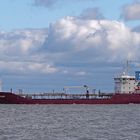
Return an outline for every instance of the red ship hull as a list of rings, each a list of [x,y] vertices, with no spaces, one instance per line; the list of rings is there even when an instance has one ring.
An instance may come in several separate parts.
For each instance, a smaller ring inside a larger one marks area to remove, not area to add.
[[[140,94],[115,94],[113,95],[109,98],[105,98],[95,99],[96,98],[89,99],[91,98],[87,99],[32,99],[24,97],[22,97],[18,95],[12,93],[6,92],[0,92],[0,104],[128,104],[132,103],[136,104],[140,104]]]

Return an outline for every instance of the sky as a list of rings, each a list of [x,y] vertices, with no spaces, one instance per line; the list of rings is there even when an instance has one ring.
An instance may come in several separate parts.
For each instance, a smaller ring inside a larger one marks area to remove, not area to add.
[[[12,88],[14,92],[18,92],[21,88],[25,93],[32,92],[63,92],[63,88],[66,86],[79,86],[88,85],[91,90],[96,89],[96,91],[109,92],[114,92],[114,83],[113,78],[124,69],[127,60],[131,60],[131,70],[139,70],[140,54],[139,56],[140,40],[140,0],[119,0],[115,1],[111,0],[35,0],[26,0],[22,1],[18,0],[1,0],[0,9],[0,77],[2,81],[3,90],[8,91]]]

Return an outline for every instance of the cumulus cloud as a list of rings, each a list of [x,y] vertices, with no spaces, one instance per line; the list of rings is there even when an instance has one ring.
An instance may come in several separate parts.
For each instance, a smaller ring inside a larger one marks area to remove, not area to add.
[[[46,29],[31,29],[15,30],[10,32],[0,31],[0,73],[7,74],[7,73],[14,74],[26,74],[31,76],[36,75],[47,75],[50,82],[62,85],[59,81],[63,81],[70,82],[78,79],[78,84],[81,82],[83,85],[84,78],[88,77],[89,82],[93,83],[92,78],[99,79],[99,76],[103,75],[108,69],[108,67],[113,69],[115,67],[116,69],[116,64],[123,61],[123,63],[126,59],[133,60],[140,60],[139,50],[140,42],[140,33],[130,29],[123,23],[117,21],[113,21],[105,19],[99,19],[85,18],[81,16],[81,18],[77,17],[67,17],[63,18],[52,24]],[[51,82],[50,78],[53,79]]]
[[[7,71],[11,72],[28,73],[40,73],[45,74],[58,73],[65,74],[74,73],[78,76],[85,76],[90,74],[91,67],[94,65],[98,66],[100,64],[105,67],[109,63],[123,61],[127,59],[137,60],[140,59],[139,53],[140,39],[140,33],[130,29],[123,23],[116,21],[112,21],[105,19],[88,19],[76,17],[65,17],[50,25],[49,29],[32,29],[16,30],[9,32],[0,31],[0,67],[1,71],[5,72]]]
[[[37,53],[37,50],[40,49],[40,48],[47,37],[47,29],[24,29],[20,30],[14,30],[10,32],[0,31],[0,68],[1,72],[20,73],[39,73],[48,74],[56,72],[58,70],[53,66],[54,65],[47,60],[46,60],[42,62],[42,58],[41,58],[40,54]]]
[[[86,72],[82,71],[80,71],[76,73],[76,75],[81,76],[87,75],[86,74]]]
[[[0,71],[4,73],[19,74],[17,73],[22,74],[20,73],[25,74],[49,74],[54,73],[58,71],[58,69],[57,69],[52,65],[45,63],[32,62],[16,61],[10,61],[4,62],[6,61],[0,61]]]
[[[33,50],[37,49],[37,47],[41,46],[45,39],[47,34],[46,35],[46,30],[32,29],[25,29],[21,30],[15,30],[10,32],[0,31],[0,54],[6,55],[9,56],[17,56],[26,55],[32,52],[33,52]]]
[[[132,20],[140,20],[140,2],[134,2],[134,3],[127,5],[123,7],[122,17],[127,21]]]
[[[55,61],[58,63],[64,64],[69,66],[71,63],[71,66],[78,67],[81,62],[83,62],[83,66],[85,66],[87,62],[88,63],[105,62],[115,62],[128,59],[139,59],[139,54],[138,52],[140,44],[140,34],[132,31],[122,23],[121,22],[105,20],[85,20],[74,17],[66,17],[53,24],[49,27],[48,33],[48,37],[44,44],[42,48],[43,52],[47,51],[53,55],[59,56]]]
[[[131,29],[121,22],[105,19],[99,8],[95,7],[96,8],[89,8],[84,10],[79,16],[75,17],[68,16],[61,19],[52,24],[46,29],[19,29],[8,32],[0,31],[0,73],[5,75],[9,74],[14,75],[27,75],[27,81],[33,81],[32,78],[38,76],[37,78],[41,78],[44,80],[37,81],[37,85],[42,86],[39,82],[44,82],[45,87],[53,85],[53,87],[59,85],[64,86],[65,84],[70,85],[79,85],[87,82],[92,83],[95,81],[92,79],[96,79],[95,84],[99,83],[101,76],[106,76],[106,79],[111,77],[107,76],[116,68],[116,64],[124,62],[126,59],[133,60],[140,60],[139,50],[140,42],[140,26]],[[140,2],[134,2],[134,3],[124,6],[122,17],[126,20],[136,20],[140,19]],[[60,1],[56,0],[32,0],[36,6],[43,6],[48,8],[53,6]],[[111,69],[107,74],[108,67]],[[77,0],[76,1],[83,1],[81,0]],[[103,85],[106,83],[104,81]],[[75,0],[72,0],[73,3]],[[30,89],[30,85],[28,85]]]

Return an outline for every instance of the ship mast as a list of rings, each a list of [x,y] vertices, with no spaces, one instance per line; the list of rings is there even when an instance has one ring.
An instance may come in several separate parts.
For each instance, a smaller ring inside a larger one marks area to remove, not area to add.
[[[129,61],[127,60],[126,64],[127,62],[126,67],[126,72],[128,76],[129,72]]]
[[[0,79],[0,92],[2,92],[2,81]]]
[[[124,69],[123,75],[129,75],[130,69],[130,62],[133,62],[131,60],[127,60],[126,63],[126,67]]]

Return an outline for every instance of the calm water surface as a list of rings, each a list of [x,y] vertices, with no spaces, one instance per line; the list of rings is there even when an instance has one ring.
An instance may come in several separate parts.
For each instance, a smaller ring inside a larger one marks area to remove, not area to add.
[[[140,140],[140,105],[135,105],[128,105],[0,105],[0,140]]]

